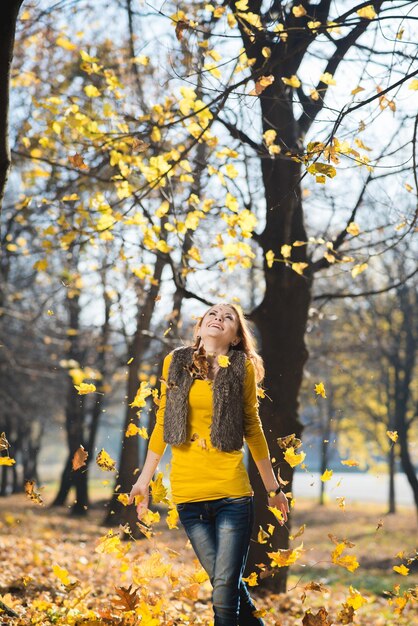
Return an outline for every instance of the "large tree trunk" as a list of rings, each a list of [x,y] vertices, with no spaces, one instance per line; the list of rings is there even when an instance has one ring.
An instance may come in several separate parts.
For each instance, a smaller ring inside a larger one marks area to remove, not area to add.
[[[155,304],[155,300],[159,292],[162,273],[166,262],[160,254],[157,258],[154,270],[154,276],[155,284],[151,285],[145,297],[145,301],[142,307],[138,305],[137,322],[136,332],[129,350],[129,357],[134,359],[128,366],[127,401],[125,417],[123,428],[122,445],[119,464],[119,469],[115,487],[113,495],[108,505],[108,512],[105,519],[105,524],[110,525],[120,524],[124,525],[128,523],[134,537],[143,537],[136,524],[137,520],[137,514],[134,506],[125,506],[117,500],[119,493],[129,493],[136,478],[136,472],[145,459],[139,459],[139,449],[137,436],[129,437],[124,436],[130,423],[138,424],[137,412],[138,408],[129,406],[134,400],[138,387],[138,378],[139,368],[149,346],[150,342],[150,337],[144,334],[144,330],[149,331]]]
[[[10,73],[14,47],[16,24],[19,10],[23,0],[7,0],[3,4],[0,11],[0,211],[1,208],[11,163],[11,158],[9,140],[9,106],[10,84]]]
[[[79,396],[70,376],[68,382],[66,406],[66,429],[69,454],[62,474],[60,488],[51,506],[61,506],[65,504],[69,492],[74,485],[76,492],[76,496],[71,513],[85,516],[88,506],[87,487],[80,478],[78,473],[72,471],[72,458],[81,444],[85,447],[84,434],[84,396]],[[69,327],[75,331],[69,338],[68,359],[80,363],[81,359],[78,333],[79,329],[79,318],[80,312],[79,295],[67,299],[69,314]]]

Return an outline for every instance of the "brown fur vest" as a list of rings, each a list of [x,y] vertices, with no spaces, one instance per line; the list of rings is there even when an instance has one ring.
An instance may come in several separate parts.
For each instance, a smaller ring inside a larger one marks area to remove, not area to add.
[[[240,350],[229,350],[230,363],[228,367],[219,369],[213,384],[213,406],[212,423],[210,429],[210,439],[213,446],[223,451],[229,451],[240,450],[243,445],[244,430],[243,417],[243,386],[246,370],[245,366],[246,354]],[[174,350],[168,373],[166,404],[164,416],[164,442],[173,445],[180,445],[186,442],[187,436],[188,398],[193,379],[187,368],[192,362],[194,347],[181,347]]]

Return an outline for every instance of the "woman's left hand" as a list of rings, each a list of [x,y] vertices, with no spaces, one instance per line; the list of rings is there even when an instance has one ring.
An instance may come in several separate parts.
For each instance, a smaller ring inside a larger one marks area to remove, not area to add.
[[[268,504],[270,507],[274,507],[281,511],[283,518],[282,520],[279,520],[280,525],[284,525],[288,518],[289,507],[287,498],[283,492],[280,492],[272,497],[268,496]]]

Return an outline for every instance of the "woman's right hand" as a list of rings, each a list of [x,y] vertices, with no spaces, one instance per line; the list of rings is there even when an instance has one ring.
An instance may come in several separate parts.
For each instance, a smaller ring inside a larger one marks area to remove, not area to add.
[[[140,522],[142,517],[148,509],[149,497],[149,485],[138,481],[133,485],[129,495],[129,499],[128,504],[134,503],[135,496],[140,496],[141,498],[136,507],[138,519]]]

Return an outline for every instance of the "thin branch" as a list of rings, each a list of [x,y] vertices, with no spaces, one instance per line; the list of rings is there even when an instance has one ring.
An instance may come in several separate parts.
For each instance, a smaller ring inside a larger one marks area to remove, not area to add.
[[[381,289],[371,290],[359,293],[328,293],[320,294],[313,296],[313,300],[328,299],[354,298],[380,294],[388,292],[401,286],[407,282],[411,278],[418,273],[418,267],[414,271],[409,274],[402,280],[398,282]]]

